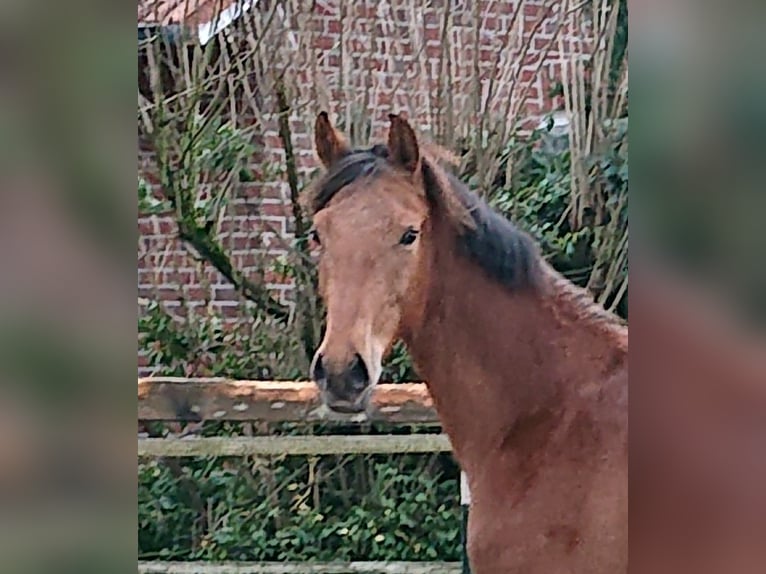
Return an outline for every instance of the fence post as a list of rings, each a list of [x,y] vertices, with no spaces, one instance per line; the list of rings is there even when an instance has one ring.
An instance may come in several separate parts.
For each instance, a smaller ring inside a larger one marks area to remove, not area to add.
[[[471,502],[471,497],[467,479],[465,472],[461,471],[460,476],[460,498],[462,519],[461,534],[462,558],[462,574],[470,574],[470,567],[468,559],[467,546],[467,532],[469,509]]]

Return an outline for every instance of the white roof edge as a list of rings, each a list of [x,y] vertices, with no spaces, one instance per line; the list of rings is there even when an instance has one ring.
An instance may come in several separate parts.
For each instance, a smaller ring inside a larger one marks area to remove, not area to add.
[[[198,25],[197,33],[200,43],[203,45],[207,44],[214,36],[227,27],[234,21],[257,4],[259,0],[235,0],[229,7],[217,13],[212,22],[205,23]]]

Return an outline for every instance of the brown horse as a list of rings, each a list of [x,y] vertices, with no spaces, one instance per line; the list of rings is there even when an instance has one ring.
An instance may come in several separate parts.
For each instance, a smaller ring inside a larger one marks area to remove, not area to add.
[[[397,337],[406,343],[419,374],[426,380],[457,459],[467,475],[472,498],[468,530],[468,554],[474,574],[620,573],[627,570],[628,519],[627,384],[627,329],[617,318],[597,307],[584,291],[567,282],[541,259],[532,240],[493,210],[424,152],[407,120],[392,115],[387,145],[352,151],[322,112],[316,120],[316,150],[327,171],[307,197],[319,250],[319,286],[327,308],[326,332],[310,369],[328,407],[341,412],[362,412],[381,373],[381,361]]]

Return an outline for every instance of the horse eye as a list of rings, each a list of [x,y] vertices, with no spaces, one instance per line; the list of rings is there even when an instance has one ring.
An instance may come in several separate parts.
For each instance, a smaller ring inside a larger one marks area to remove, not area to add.
[[[314,242],[318,245],[322,245],[317,231],[313,228],[312,227],[309,231],[309,236],[310,240]]]
[[[404,233],[398,242],[402,245],[410,245],[416,241],[418,234],[418,230],[410,227]]]

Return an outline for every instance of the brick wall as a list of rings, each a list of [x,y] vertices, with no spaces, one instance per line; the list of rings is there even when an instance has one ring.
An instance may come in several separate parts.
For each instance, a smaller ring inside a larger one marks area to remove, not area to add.
[[[427,7],[417,0],[340,2],[318,0],[294,4],[292,13],[283,14],[273,41],[285,43],[281,55],[290,62],[294,80],[291,85],[293,143],[303,181],[319,166],[313,152],[311,128],[316,112],[326,108],[341,124],[352,125],[355,117],[369,117],[372,140],[383,136],[390,111],[404,111],[421,132],[437,137],[444,133],[446,112],[451,109],[458,137],[477,125],[480,112],[487,106],[494,115],[493,123],[512,116],[528,128],[538,122],[541,115],[559,107],[547,95],[553,83],[560,79],[560,58],[586,52],[589,28],[585,19],[562,15],[570,5],[532,0],[519,4],[513,1],[449,1],[451,18],[446,34],[449,48],[444,50],[444,1],[431,2]],[[258,131],[259,153],[251,161],[256,183],[240,183],[221,226],[220,240],[237,267],[249,274],[263,268],[264,259],[283,255],[293,236],[288,187],[284,176],[264,177],[264,166],[284,166],[284,155],[270,101],[266,101]],[[139,216],[138,271],[139,314],[149,299],[161,300],[167,309],[181,318],[191,309],[210,307],[233,322],[242,316],[242,304],[230,285],[217,271],[200,262],[176,236],[176,227],[171,216]],[[156,185],[151,152],[138,151],[138,174]],[[289,303],[291,284],[273,275],[264,279],[281,300]],[[139,374],[152,371],[139,351]],[[554,39],[560,18],[567,22]],[[256,12],[249,17],[264,19],[266,14]],[[480,11],[477,34],[477,7]],[[528,48],[521,47],[531,37]],[[453,78],[446,83],[447,71]]]

